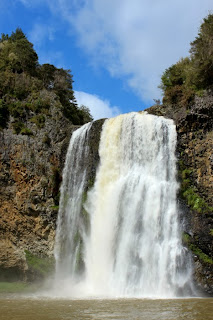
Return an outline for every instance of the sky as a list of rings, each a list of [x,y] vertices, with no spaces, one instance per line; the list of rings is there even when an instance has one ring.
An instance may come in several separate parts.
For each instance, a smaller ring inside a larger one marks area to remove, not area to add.
[[[73,86],[78,104],[86,105],[95,119],[110,117],[123,113],[142,110],[154,104],[154,99],[162,99],[162,91],[158,88],[163,73],[166,69],[183,57],[189,56],[190,42],[194,40],[199,31],[199,27],[203,20],[213,9],[213,0],[207,0],[58,0],[0,0],[0,33],[10,34],[19,26],[32,43],[39,57],[39,63],[50,63],[59,68],[70,69],[74,80]]]

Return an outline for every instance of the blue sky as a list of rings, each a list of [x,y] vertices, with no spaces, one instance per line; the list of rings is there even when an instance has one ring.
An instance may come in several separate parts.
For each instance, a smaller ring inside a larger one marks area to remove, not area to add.
[[[75,94],[79,104],[87,105],[95,119],[103,117],[111,117],[121,113],[141,110],[153,104],[153,99],[161,98],[161,93],[158,87],[160,83],[160,78],[165,69],[187,55],[190,47],[190,43],[196,36],[203,18],[213,9],[212,0],[81,0],[0,0],[0,32],[9,34],[18,27],[22,29],[32,43],[39,56],[39,63],[51,63],[59,67],[70,69],[73,75]]]

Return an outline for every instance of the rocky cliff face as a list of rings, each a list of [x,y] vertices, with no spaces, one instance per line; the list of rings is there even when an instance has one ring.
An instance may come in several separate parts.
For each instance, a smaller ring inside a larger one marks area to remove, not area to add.
[[[58,211],[59,191],[66,154],[72,132],[78,128],[70,123],[57,108],[51,107],[50,113],[41,127],[27,121],[27,126],[29,129],[30,135],[13,134],[12,125],[13,119],[11,118],[7,129],[0,131],[0,190],[0,281],[26,280],[31,281],[41,278],[54,269],[54,261],[53,254],[57,215]],[[88,166],[85,189],[85,194],[90,189],[94,182],[96,171],[99,161],[98,149],[101,130],[104,120],[100,120],[94,122],[89,133],[89,153],[86,165]]]
[[[27,124],[30,131],[30,135],[13,134],[11,120],[8,128],[0,131],[0,191],[0,280],[8,280],[23,279],[32,280],[41,276],[44,271],[49,270],[53,263],[53,252],[58,206],[59,188],[66,152],[72,132],[77,128],[64,118],[58,109],[52,108],[42,128],[38,128],[35,123]],[[201,97],[196,97],[194,102],[191,106],[181,107],[177,105],[163,106],[154,106],[148,109],[147,112],[157,115],[173,118],[176,123],[178,136],[177,153],[180,185],[179,202],[183,227],[183,240],[186,246],[191,250],[194,261],[194,278],[199,287],[208,293],[213,294],[213,164],[213,92],[209,91]],[[103,124],[103,120],[95,121],[90,131],[89,143],[88,172],[85,194],[93,184],[97,167],[99,160],[98,149],[101,129]]]
[[[178,142],[177,149],[179,176],[180,185],[179,200],[183,225],[183,240],[186,246],[192,251],[192,255],[194,259],[194,275],[195,281],[201,289],[213,295],[213,91],[208,91],[201,97],[196,97],[194,102],[191,106],[179,107],[178,105],[162,106],[154,106],[147,110],[149,113],[166,116],[166,117],[173,118],[177,126]]]
[[[13,134],[12,125],[13,119],[10,119],[8,128],[0,131],[0,204],[0,280],[5,280],[26,279],[31,280],[37,277],[41,277],[44,271],[51,267],[53,260],[52,258],[57,215],[60,179],[68,144],[72,133],[76,128],[63,116],[59,110],[53,107],[44,124],[38,128],[36,124],[28,122],[28,126],[30,135]]]

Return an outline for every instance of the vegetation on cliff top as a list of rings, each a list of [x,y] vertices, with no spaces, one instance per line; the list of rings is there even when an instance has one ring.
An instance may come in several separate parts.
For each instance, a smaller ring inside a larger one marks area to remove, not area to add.
[[[213,93],[213,14],[209,14],[203,21],[200,27],[198,35],[191,44],[190,53],[189,57],[180,59],[177,63],[166,69],[161,78],[161,83],[159,87],[163,90],[163,107],[170,109],[178,114],[177,118],[174,117],[177,121],[190,113],[193,109],[195,96],[205,96],[210,88]],[[185,199],[188,206],[193,210],[200,213],[212,213],[213,209],[211,205],[208,204],[208,201],[203,194],[199,192],[196,180],[198,173],[196,168],[187,162],[188,156],[186,156],[184,161],[183,159],[179,160],[179,175],[181,182],[180,195]],[[197,130],[197,124],[191,130]]]
[[[163,91],[164,95],[163,100],[163,104],[178,104],[181,106],[188,105],[192,102],[195,95],[202,95],[203,91],[213,86],[213,14],[209,14],[203,21],[200,27],[199,33],[195,40],[191,43],[190,56],[185,58],[180,59],[177,63],[166,69],[161,78],[161,83],[160,87]]]
[[[33,43],[30,43],[21,29],[17,28],[10,36],[2,34],[0,40],[0,128],[6,127],[10,116],[13,116],[13,128],[15,133],[20,133],[30,135],[31,133],[29,129],[25,127],[26,119],[28,119],[36,124],[38,128],[42,127],[49,112],[50,106],[56,106],[63,112],[64,116],[70,120],[74,125],[81,125],[92,120],[89,110],[84,106],[78,107],[73,90],[73,80],[70,71],[62,68],[56,68],[54,65],[48,64],[39,65],[38,60],[38,56],[33,47]]]

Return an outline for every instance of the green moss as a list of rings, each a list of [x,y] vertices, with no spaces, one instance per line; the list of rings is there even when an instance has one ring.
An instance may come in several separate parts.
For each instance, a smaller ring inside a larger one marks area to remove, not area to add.
[[[186,169],[182,160],[179,160],[179,175],[181,179],[181,183],[180,192],[181,196],[185,199],[188,205],[189,206],[194,210],[200,213],[202,212],[209,213],[213,211],[213,208],[209,206],[208,205],[203,198],[200,197],[198,191],[195,186],[194,187],[191,178],[193,171],[194,170],[187,168]]]
[[[59,210],[59,205],[54,205],[56,206],[52,206],[51,209],[58,210]]]
[[[192,172],[192,170],[190,169],[185,169],[183,170],[181,176],[182,174],[182,179],[186,179],[189,178]]]
[[[188,245],[189,244],[191,239],[190,235],[184,232],[182,234],[182,240],[185,245]]]
[[[213,237],[213,229],[210,229],[210,235],[212,235]]]
[[[197,193],[195,187],[189,187],[188,189],[183,192],[183,197],[187,200],[187,204],[194,210],[195,210],[200,213],[203,212],[211,212],[212,210],[212,208],[208,206],[204,199],[201,198]]]
[[[29,268],[38,273],[44,276],[53,271],[54,265],[54,258],[41,258],[37,256],[32,254],[30,251],[26,250],[25,249],[25,254],[27,263]]]
[[[213,260],[199,248],[199,247],[192,243],[192,239],[190,235],[184,232],[183,232],[182,236],[182,240],[183,242],[199,259],[200,260],[204,262],[209,264],[213,264]]]
[[[189,247],[192,252],[196,255],[198,256],[199,260],[203,260],[202,261],[209,264],[213,264],[213,259],[212,259],[199,248],[195,245],[194,244],[190,244]]]
[[[190,187],[191,183],[190,179],[186,179],[182,180],[182,182],[181,187],[184,193],[185,190],[186,191],[187,188]]]

